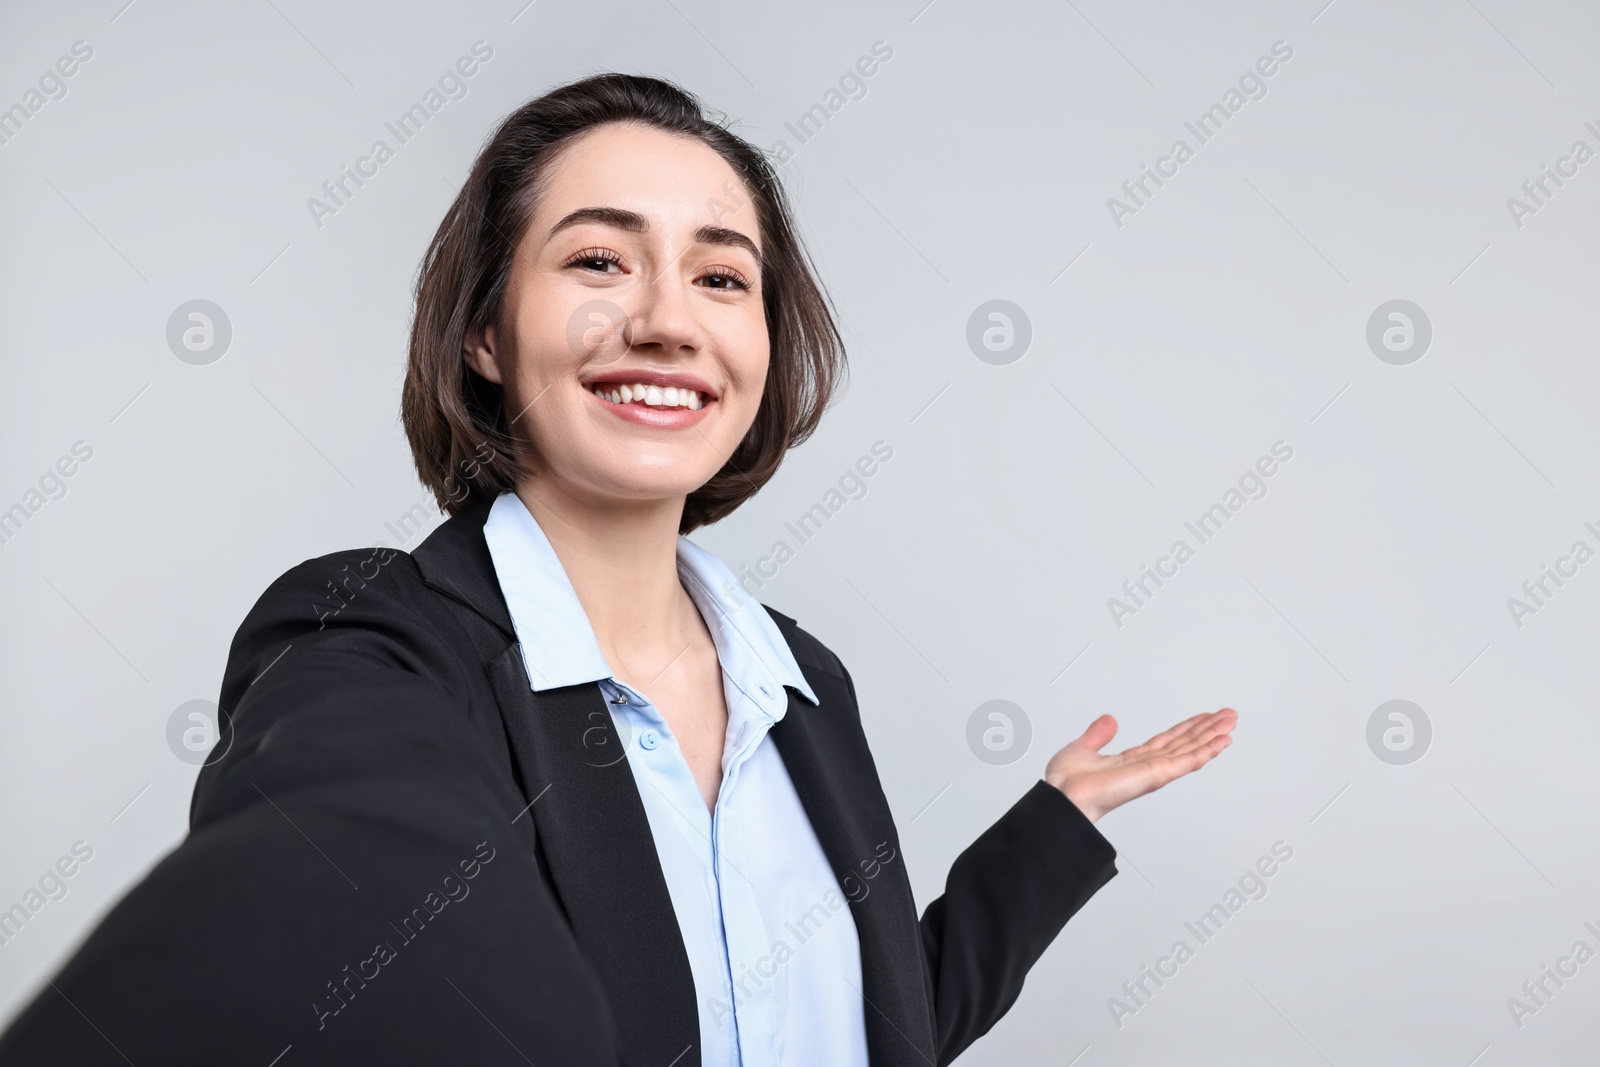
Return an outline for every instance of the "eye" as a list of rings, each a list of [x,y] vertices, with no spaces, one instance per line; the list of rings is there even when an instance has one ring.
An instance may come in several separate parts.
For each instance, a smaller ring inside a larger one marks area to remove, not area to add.
[[[715,290],[730,291],[750,291],[751,285],[740,272],[727,267],[716,266],[710,268],[696,281],[704,281],[714,283],[707,286]]]
[[[580,267],[597,273],[621,273],[621,257],[611,250],[596,247],[582,250],[569,259],[565,265],[567,267]],[[614,272],[609,268],[616,267],[618,269]]]

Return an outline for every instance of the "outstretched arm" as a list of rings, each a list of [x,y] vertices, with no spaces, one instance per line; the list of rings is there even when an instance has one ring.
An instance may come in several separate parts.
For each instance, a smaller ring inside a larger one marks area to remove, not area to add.
[[[1116,720],[1104,714],[1050,760],[1042,780],[954,861],[943,895],[928,906],[920,923],[932,989],[939,1065],[947,1064],[996,1024],[1019,996],[1026,974],[1070,918],[1115,874],[1115,850],[1093,825],[1105,813],[1201,767],[1227,746],[1238,715],[1231,708],[1193,717],[1135,747],[1111,756],[1100,752],[1116,733]]]
[[[475,746],[445,664],[450,656],[400,596],[376,580],[330,625],[320,626],[314,610],[330,566],[307,563],[276,583],[246,621],[235,640],[222,695],[234,714],[216,762],[205,768],[197,785],[191,833],[118,903],[0,1040],[0,1066],[226,1063],[338,1064],[380,1062],[615,1063],[612,1016],[539,875],[522,825],[513,825]]]

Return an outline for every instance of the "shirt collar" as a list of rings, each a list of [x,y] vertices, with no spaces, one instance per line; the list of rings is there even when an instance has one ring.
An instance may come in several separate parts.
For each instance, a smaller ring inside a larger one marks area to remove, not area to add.
[[[612,678],[612,672],[599,647],[591,625],[557,555],[541,527],[515,493],[505,491],[496,500],[482,529],[522,652],[534,692]],[[816,706],[819,700],[804,677],[789,646],[764,606],[739,584],[727,566],[714,555],[680,535],[676,553],[679,577],[709,629],[725,674],[774,719],[781,718],[787,705],[781,687],[790,686]]]

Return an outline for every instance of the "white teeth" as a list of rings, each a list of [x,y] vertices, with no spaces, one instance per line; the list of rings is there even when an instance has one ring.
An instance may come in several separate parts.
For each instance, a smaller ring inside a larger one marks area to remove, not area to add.
[[[637,383],[631,383],[613,387],[601,385],[594,388],[595,393],[615,403],[630,403],[641,402],[652,407],[681,407],[698,411],[704,404],[701,394],[697,390],[681,387],[666,387]]]

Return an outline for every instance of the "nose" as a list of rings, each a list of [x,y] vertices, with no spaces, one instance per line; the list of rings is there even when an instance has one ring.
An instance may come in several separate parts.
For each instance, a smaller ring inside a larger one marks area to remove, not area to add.
[[[700,347],[701,333],[693,305],[692,283],[685,281],[673,265],[669,265],[651,278],[645,278],[638,291],[635,306],[629,313],[632,351],[667,359],[680,358],[691,354]]]

